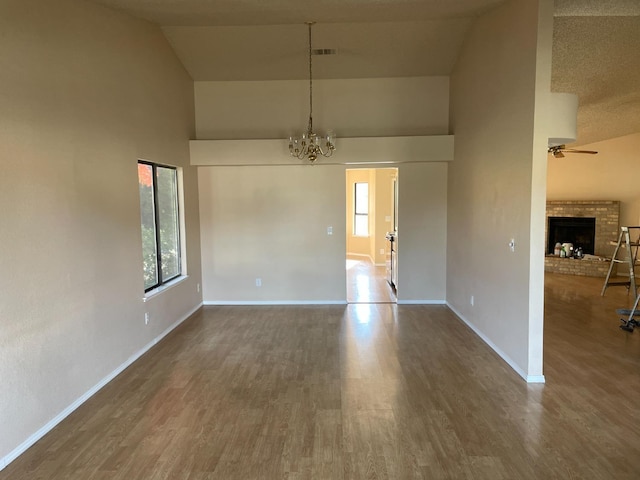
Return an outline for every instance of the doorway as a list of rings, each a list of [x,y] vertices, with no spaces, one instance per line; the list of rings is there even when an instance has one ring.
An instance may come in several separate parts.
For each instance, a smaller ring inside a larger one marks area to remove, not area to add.
[[[386,233],[393,232],[397,238],[398,221],[397,208],[398,168],[361,168],[346,170],[346,230],[347,234],[346,243],[347,303],[397,303],[397,252],[392,252],[391,245]]]

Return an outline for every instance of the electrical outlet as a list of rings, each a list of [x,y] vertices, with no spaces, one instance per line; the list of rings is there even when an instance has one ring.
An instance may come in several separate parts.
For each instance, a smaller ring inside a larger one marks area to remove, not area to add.
[[[470,300],[470,305],[473,306],[474,306],[474,297],[475,296],[471,295]]]
[[[199,294],[200,290],[200,283],[197,283],[197,291]]]
[[[385,250],[384,249],[380,249],[380,253],[382,256],[385,252]]]
[[[261,278],[256,278],[255,283],[256,287],[260,287],[262,286],[262,282]]]
[[[327,229],[327,235],[331,236],[332,234],[333,236],[333,230],[332,226],[328,226]]]
[[[149,313],[147,312],[145,312],[145,325],[148,325],[149,321]]]

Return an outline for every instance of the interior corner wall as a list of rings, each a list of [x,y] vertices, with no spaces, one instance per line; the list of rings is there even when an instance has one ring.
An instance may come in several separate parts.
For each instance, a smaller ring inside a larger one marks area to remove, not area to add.
[[[541,161],[534,149],[534,138],[536,107],[537,70],[539,9],[550,0],[524,2],[512,0],[479,17],[469,31],[451,78],[451,132],[456,140],[454,161],[450,163],[448,202],[447,303],[483,338],[524,378],[530,376],[529,313],[532,202],[534,161]],[[509,245],[510,240],[515,239],[515,251],[511,253]],[[541,351],[541,343],[536,348]]]
[[[196,285],[200,280],[200,248],[197,173],[189,164],[188,140],[194,136],[193,83],[157,26],[81,0],[7,0],[0,3],[0,165],[0,246],[0,377],[3,383],[0,398],[0,469],[72,409],[85,396],[143,351],[161,334],[202,304]],[[141,158],[183,168],[188,279],[144,302],[137,160]],[[144,323],[144,312],[150,312],[150,325]]]

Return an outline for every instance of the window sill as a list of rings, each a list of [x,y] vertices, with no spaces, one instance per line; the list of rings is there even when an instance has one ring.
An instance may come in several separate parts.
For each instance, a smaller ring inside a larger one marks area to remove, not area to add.
[[[145,293],[143,297],[143,302],[147,302],[152,298],[169,289],[187,280],[189,275],[182,275],[160,286]]]

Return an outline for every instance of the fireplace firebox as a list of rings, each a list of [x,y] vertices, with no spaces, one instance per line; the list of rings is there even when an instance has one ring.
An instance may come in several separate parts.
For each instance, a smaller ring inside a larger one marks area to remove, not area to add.
[[[582,247],[583,253],[588,254],[595,254],[595,231],[596,219],[593,217],[548,217],[548,244],[547,253],[553,254],[556,243],[572,243],[575,248]]]

